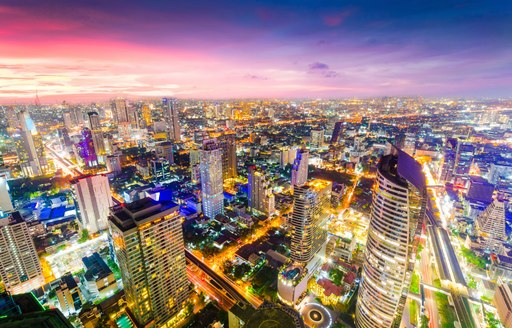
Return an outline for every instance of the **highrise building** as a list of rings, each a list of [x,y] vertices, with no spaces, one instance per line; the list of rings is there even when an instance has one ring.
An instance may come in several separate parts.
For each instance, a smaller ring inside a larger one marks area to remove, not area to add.
[[[292,217],[290,223],[292,230],[292,237],[290,251],[290,257],[295,263],[306,264],[312,260],[325,242],[327,237],[327,233],[325,227],[329,214],[328,210],[330,206],[332,183],[325,180],[315,179],[303,184],[294,186],[294,200]]]
[[[484,239],[484,245],[486,249],[495,252],[499,251],[503,243],[507,238],[505,225],[506,221],[505,206],[505,202],[501,199],[495,199],[477,218],[475,221],[475,226],[476,234]]]
[[[38,152],[36,148],[36,143],[34,139],[38,134],[34,123],[26,111],[20,111],[18,114],[18,120],[20,124],[19,137],[15,142],[20,165],[23,173],[26,177],[30,177],[43,174],[43,169],[40,161],[43,159],[37,154],[42,152],[42,149]],[[38,146],[42,148],[42,145]]]
[[[374,189],[370,223],[363,265],[362,279],[356,309],[356,327],[361,328],[388,327],[399,327],[408,293],[418,245],[424,220],[427,200],[425,179],[422,170],[422,166],[406,153],[393,147],[391,154],[382,157],[378,165],[377,176]]]
[[[297,148],[295,147],[288,148],[290,147],[288,147],[284,147],[280,149],[280,167],[283,168],[287,165],[289,164],[293,164],[295,158],[297,153]]]
[[[99,116],[97,112],[88,112],[89,125],[91,132],[95,152],[100,162],[105,162],[104,158],[106,154],[104,139]]]
[[[204,215],[212,219],[214,219],[217,214],[224,214],[224,208],[223,184],[222,163],[222,150],[219,146],[216,140],[209,140],[203,142],[203,150],[201,151],[200,166],[202,197],[203,211]]]
[[[98,159],[94,145],[93,135],[90,129],[86,128],[83,128],[81,133],[82,135],[82,141],[77,144],[77,148],[79,157],[83,160],[85,166],[89,167],[93,167],[98,165]]]
[[[79,213],[79,219],[82,229],[87,229],[91,233],[95,233],[108,227],[108,221],[109,209],[113,204],[108,178],[106,175],[91,175],[87,176],[83,176],[71,181],[71,185],[74,192],[78,207]]]
[[[173,164],[174,162],[173,149],[173,143],[168,141],[162,141],[164,142],[160,142],[155,145],[155,153],[156,157],[160,159],[161,158],[166,160],[169,164]]]
[[[174,99],[163,98],[162,102],[164,109],[164,117],[166,122],[167,128],[168,138],[173,141],[177,142],[181,141],[181,133],[179,119],[178,110],[176,106],[176,100]]]
[[[29,292],[34,289],[38,288],[44,284],[44,278],[35,246],[29,232],[28,226],[21,216],[17,211],[8,214],[0,219],[0,259],[0,280],[4,283],[7,290],[14,294]]]
[[[453,173],[454,179],[454,185],[456,186],[465,188],[469,180],[469,175],[474,156],[475,148],[472,144],[459,142],[457,145],[456,154]]]
[[[235,134],[231,133],[229,134],[224,134],[218,138],[218,143],[222,150],[222,160],[223,180],[227,179],[236,178],[238,174],[237,173],[237,166],[236,145],[236,141]]]
[[[342,130],[342,128],[343,122],[339,121],[341,122],[336,122],[334,126],[333,133],[331,139],[331,144],[335,144],[339,142]]]
[[[122,173],[122,169],[120,156],[118,155],[111,155],[106,157],[106,164],[108,172],[109,172],[113,173],[114,177]]]
[[[63,115],[64,127],[67,129],[72,129],[73,127],[73,125],[71,119],[71,114],[68,110],[67,112],[64,112]]]
[[[128,123],[130,122],[127,104],[125,99],[118,98],[113,101],[111,105],[114,122],[118,124],[121,123]]]
[[[299,149],[292,167],[291,182],[292,187],[295,186],[300,186],[306,183],[308,176],[309,152],[308,150],[303,149]]]
[[[11,198],[9,192],[9,188],[7,182],[7,175],[5,174],[0,172],[0,217],[4,216],[3,212],[4,213],[14,211],[14,209]]]
[[[112,242],[115,256],[119,266],[128,307],[139,325],[160,327],[164,325],[170,327],[174,326],[172,320],[183,308],[184,304],[188,297],[188,286],[181,219],[179,215],[179,206],[170,201],[162,201],[158,202],[150,198],[146,198],[121,206],[112,207],[109,222]]]
[[[248,204],[251,209],[257,211],[262,212],[268,215],[272,215],[275,211],[275,197],[272,191],[271,183],[269,179],[261,169],[258,169],[253,166],[249,168],[248,183],[248,188],[249,200]]]
[[[319,148],[323,147],[324,137],[324,130],[322,129],[318,130],[311,130],[311,134],[310,147],[313,148]]]
[[[148,127],[151,126],[152,122],[151,108],[146,104],[145,103],[142,107],[141,112],[142,119],[144,123],[144,127]]]
[[[453,175],[457,150],[457,146],[458,142],[456,138],[448,138],[446,141],[440,166],[439,180],[443,182],[451,182]]]

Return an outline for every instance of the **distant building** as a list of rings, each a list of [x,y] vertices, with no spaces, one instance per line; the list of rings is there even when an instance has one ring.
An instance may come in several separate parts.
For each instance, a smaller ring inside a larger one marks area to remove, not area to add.
[[[283,168],[287,166],[289,164],[293,164],[294,161],[297,153],[297,148],[293,147],[284,147],[280,149],[280,167]]]
[[[82,306],[83,301],[83,297],[80,289],[71,273],[67,273],[67,274],[61,277],[59,286],[55,289],[60,308],[66,317],[79,312]]]
[[[89,125],[90,129],[94,147],[95,153],[101,163],[105,162],[106,149],[102,130],[99,116],[97,112],[88,112]]]
[[[87,176],[83,176],[71,181],[71,185],[77,202],[79,213],[79,218],[80,224],[83,229],[87,229],[91,233],[95,233],[108,227],[108,219],[109,209],[113,204],[108,178],[106,175],[91,175]]]
[[[306,183],[308,176],[309,152],[308,150],[302,149],[297,151],[297,154],[292,168],[291,183],[292,187],[295,186],[300,186]]]
[[[319,148],[323,147],[324,137],[324,130],[322,129],[318,130],[311,130],[311,137],[310,144],[311,148]]]
[[[378,165],[377,176],[374,189],[372,208],[361,281],[356,308],[356,327],[360,328],[379,327],[399,327],[408,293],[418,245],[425,216],[427,198],[425,178],[422,171],[422,166],[406,153],[395,148],[390,155],[383,156]]]
[[[160,142],[155,145],[155,154],[158,159],[162,158],[166,160],[170,164],[174,164],[173,145],[173,143],[168,141],[163,141],[165,142]]]
[[[456,138],[448,138],[445,145],[442,159],[441,160],[440,169],[439,180],[443,182],[451,182],[453,177],[453,173],[454,169],[457,150],[457,146],[458,142]]]
[[[222,171],[222,150],[214,139],[203,142],[203,149],[201,152],[200,166],[202,199],[203,205],[203,214],[213,220],[217,214],[224,214],[223,176]]]
[[[34,289],[38,288],[44,284],[44,279],[37,252],[26,223],[21,216],[19,212],[11,212],[6,217],[0,218],[0,254],[0,279],[4,284],[6,289],[15,294],[28,292]]]
[[[112,111],[114,122],[119,125],[119,123],[127,123],[129,122],[129,118],[128,107],[125,99],[117,98],[119,99],[115,99],[112,103]]]
[[[43,174],[46,163],[44,156],[44,148],[41,137],[37,131],[34,123],[26,111],[20,111],[17,115],[20,126],[19,133],[19,137],[14,138],[18,157],[23,175],[27,177],[31,177]]]
[[[171,98],[163,98],[162,103],[164,110],[164,118],[166,123],[168,136],[169,140],[176,142],[181,142],[181,132],[179,119],[178,110],[176,106],[176,100]]]
[[[219,145],[222,150],[222,167],[223,179],[230,179],[238,177],[237,168],[236,143],[235,134],[231,133],[232,134],[225,134],[219,137],[218,140]]]
[[[335,144],[339,142],[342,130],[343,121],[342,123],[341,121],[335,123],[331,139],[331,144]]]
[[[454,166],[453,174],[454,182],[454,186],[466,188],[469,180],[469,175],[471,167],[473,163],[475,148],[472,144],[459,142],[457,145],[457,149]]]
[[[94,147],[94,143],[93,136],[91,130],[87,128],[83,128],[81,133],[82,135],[82,139],[77,145],[78,154],[82,161],[85,166],[89,167],[93,167],[98,165],[98,158]]]
[[[82,258],[82,261],[86,269],[86,270],[83,276],[84,281],[83,282],[86,287],[88,292],[94,297],[101,298],[111,296],[118,288],[116,280],[112,271],[98,253],[96,252],[90,256]]]
[[[272,191],[271,184],[269,179],[262,170],[259,170],[254,167],[250,167],[249,170],[248,181],[249,207],[254,210],[264,213],[268,215],[272,215],[275,211],[275,197]]]
[[[158,202],[150,198],[146,198],[121,206],[113,206],[109,221],[114,253],[119,266],[126,298],[130,311],[140,326],[148,325],[161,326],[165,324],[173,327],[172,318],[182,310],[185,302],[189,296],[181,219],[178,205],[169,201]]]
[[[111,173],[115,176],[116,176],[122,173],[121,159],[119,155],[111,155],[106,157],[106,161],[107,171]]]

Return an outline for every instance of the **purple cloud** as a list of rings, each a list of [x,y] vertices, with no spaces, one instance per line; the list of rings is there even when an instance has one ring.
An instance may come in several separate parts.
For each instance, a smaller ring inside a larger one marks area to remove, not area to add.
[[[309,67],[310,70],[325,70],[329,69],[329,66],[327,64],[319,62],[316,62],[309,65]]]

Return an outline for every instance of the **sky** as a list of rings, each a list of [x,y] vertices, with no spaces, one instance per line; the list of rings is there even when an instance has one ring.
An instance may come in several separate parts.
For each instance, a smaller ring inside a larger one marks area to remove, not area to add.
[[[42,102],[74,102],[103,100],[119,96],[134,98],[172,96],[180,98],[334,98],[390,96],[512,97],[512,1],[453,1],[449,0],[415,1],[281,1],[210,0],[204,1],[146,1],[114,0],[105,1],[1,0],[0,5],[0,102],[34,102],[36,90]]]

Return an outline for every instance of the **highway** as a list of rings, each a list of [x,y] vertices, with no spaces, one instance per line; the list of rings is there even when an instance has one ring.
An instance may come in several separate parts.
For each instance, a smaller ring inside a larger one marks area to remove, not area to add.
[[[198,269],[197,271],[193,271],[188,265],[187,268],[187,274],[189,281],[193,283],[197,288],[206,294],[212,299],[218,302],[219,305],[223,310],[228,311],[232,306],[236,304],[236,301],[232,299],[228,296],[224,295],[223,292],[216,287],[211,284],[207,280],[203,278],[203,272]]]
[[[239,286],[224,275],[211,269],[210,267],[188,250],[185,250],[186,258],[187,260],[195,265],[205,273],[216,282],[228,293],[235,299],[239,302],[249,304],[255,308],[258,308],[264,302],[258,298]]]

